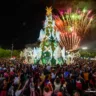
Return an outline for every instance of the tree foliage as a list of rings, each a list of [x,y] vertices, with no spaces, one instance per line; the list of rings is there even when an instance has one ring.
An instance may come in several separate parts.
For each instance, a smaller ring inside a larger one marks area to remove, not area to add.
[[[11,57],[11,50],[0,48],[0,58],[4,58]],[[12,55],[13,56],[19,57],[20,51],[18,50],[13,50]]]
[[[96,55],[96,51],[92,50],[80,50],[80,53],[81,57],[87,57],[94,58]]]

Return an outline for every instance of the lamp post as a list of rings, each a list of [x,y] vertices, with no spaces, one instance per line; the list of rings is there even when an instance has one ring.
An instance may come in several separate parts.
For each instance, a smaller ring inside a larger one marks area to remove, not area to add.
[[[14,47],[12,43],[11,52],[11,59],[13,55],[13,47]]]
[[[82,47],[82,50],[87,50],[89,48],[85,46],[86,47]]]

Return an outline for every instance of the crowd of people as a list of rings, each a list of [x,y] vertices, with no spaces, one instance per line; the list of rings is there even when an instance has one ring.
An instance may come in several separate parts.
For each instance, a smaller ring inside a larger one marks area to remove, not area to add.
[[[76,59],[74,62],[74,64],[68,65],[66,64],[62,65],[58,65],[52,66],[47,64],[45,65],[35,64],[37,65],[29,64],[23,64],[18,58],[18,60],[0,59],[0,96],[85,96],[89,95],[84,91],[89,90],[95,90],[96,88],[96,61],[87,60],[81,59]],[[93,95],[93,93],[90,95],[95,96],[96,96],[95,92]]]

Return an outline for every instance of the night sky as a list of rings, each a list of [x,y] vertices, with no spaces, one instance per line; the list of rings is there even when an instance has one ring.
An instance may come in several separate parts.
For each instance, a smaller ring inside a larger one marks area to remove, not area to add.
[[[40,30],[43,26],[43,22],[45,18],[45,7],[47,6],[48,2],[49,1],[43,2],[43,0],[16,0],[16,5],[14,9],[14,5],[13,7],[12,5],[10,9],[8,5],[8,10],[6,6],[6,8],[2,10],[2,14],[0,16],[0,33],[3,35],[0,35],[0,46],[4,48],[11,48],[11,44],[13,43],[14,44],[14,48],[16,49],[20,49],[24,48],[25,44],[29,44],[29,43],[31,44],[36,42],[38,38]]]
[[[31,44],[36,42],[39,36],[40,29],[43,28],[43,22],[45,19],[45,15],[46,11],[45,10],[46,6],[49,6],[55,3],[57,2],[55,1],[58,1],[57,4],[60,0],[20,0],[16,0],[16,3],[12,4],[14,2],[8,1],[7,0],[6,5],[4,0],[3,0],[0,7],[1,7],[0,10],[0,47],[11,49],[11,45],[13,42],[14,46],[14,49],[20,49],[24,48],[26,44]],[[67,0],[62,0],[60,1],[69,1]]]

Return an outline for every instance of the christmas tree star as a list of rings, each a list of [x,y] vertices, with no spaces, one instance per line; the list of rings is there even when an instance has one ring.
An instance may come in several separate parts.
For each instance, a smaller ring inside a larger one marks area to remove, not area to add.
[[[48,16],[52,14],[52,7],[46,7],[46,15]]]

